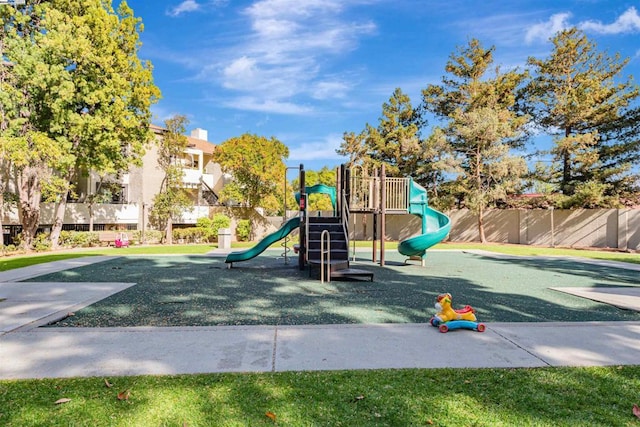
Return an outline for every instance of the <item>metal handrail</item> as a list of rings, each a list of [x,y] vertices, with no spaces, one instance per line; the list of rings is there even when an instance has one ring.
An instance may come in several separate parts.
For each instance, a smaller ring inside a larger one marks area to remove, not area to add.
[[[305,253],[304,254],[304,263],[307,264],[309,263],[309,221],[308,210],[306,210],[305,213],[305,228],[304,245],[304,249]]]
[[[324,258],[325,252],[327,255],[327,282],[330,282],[331,276],[330,272],[331,264],[331,242],[329,230],[324,229],[321,234],[321,249],[320,256],[321,278],[321,283],[325,282],[324,275],[325,277],[325,265]],[[327,248],[325,251],[325,235],[327,242]]]

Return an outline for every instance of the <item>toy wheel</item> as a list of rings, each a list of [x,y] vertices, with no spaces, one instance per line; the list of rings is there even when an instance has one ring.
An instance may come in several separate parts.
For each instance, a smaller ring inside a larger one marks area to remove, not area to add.
[[[477,331],[479,332],[483,332],[487,329],[486,328],[485,324],[481,323],[480,322],[477,326]]]
[[[439,326],[438,325],[435,318],[431,318],[430,320],[430,324],[435,327]]]
[[[439,327],[439,331],[442,333],[444,333],[448,332],[449,329],[447,325],[445,324],[441,324]]]

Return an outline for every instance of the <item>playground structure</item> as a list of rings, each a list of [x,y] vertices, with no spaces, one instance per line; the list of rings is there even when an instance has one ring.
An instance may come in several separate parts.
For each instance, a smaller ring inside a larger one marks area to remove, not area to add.
[[[390,214],[411,214],[419,216],[422,221],[420,234],[400,242],[397,250],[411,260],[420,260],[423,266],[427,249],[443,240],[449,232],[451,224],[447,215],[429,207],[426,189],[414,182],[411,177],[397,178],[386,177],[384,166],[370,176],[361,168],[348,169],[344,164],[337,169],[335,188],[320,184],[306,187],[304,165],[299,166],[299,192],[295,194],[299,207],[299,215],[285,221],[280,229],[268,235],[250,249],[230,253],[225,261],[230,268],[234,262],[246,261],[253,258],[281,239],[285,239],[292,231],[299,229],[299,243],[295,245],[298,255],[298,265],[301,270],[308,268],[310,273],[316,268],[320,270],[321,281],[342,278],[368,278],[373,281],[373,272],[351,268],[349,258],[349,225],[352,212],[373,215],[373,262],[377,262],[377,246],[380,239],[380,265],[384,265],[385,215]],[[308,195],[317,193],[329,195],[333,209],[330,215],[312,217],[308,213]],[[287,249],[285,240],[285,257]]]

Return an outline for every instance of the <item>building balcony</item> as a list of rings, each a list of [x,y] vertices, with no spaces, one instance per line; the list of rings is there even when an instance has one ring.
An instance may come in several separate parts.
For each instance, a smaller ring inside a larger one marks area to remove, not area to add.
[[[207,185],[210,188],[212,188],[214,184],[214,176],[211,174],[202,173],[202,172],[196,169],[183,169],[183,183],[185,187],[191,188],[195,188],[199,186],[203,183]]]

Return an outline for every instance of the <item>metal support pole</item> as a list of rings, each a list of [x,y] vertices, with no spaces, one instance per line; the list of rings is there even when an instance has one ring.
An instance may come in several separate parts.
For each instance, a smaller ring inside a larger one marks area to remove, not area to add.
[[[299,169],[299,167],[286,167],[284,177],[284,184],[283,205],[284,209],[283,216],[283,220],[282,224],[284,225],[287,220],[287,174],[288,170],[293,169]],[[284,260],[285,265],[289,263],[288,256],[288,250],[289,252],[288,243],[290,240],[288,235],[285,236],[283,244],[284,248],[283,254]]]
[[[386,221],[386,182],[385,184],[386,173],[385,164],[383,163],[381,167],[380,178],[380,200],[381,220],[380,229],[381,227],[380,236],[380,265],[383,266],[385,265],[385,260],[384,253],[385,251],[386,229],[385,225]]]
[[[304,269],[306,265],[307,239],[306,233],[307,223],[306,213],[307,205],[307,198],[305,186],[305,172],[303,164],[300,164],[299,169],[300,201],[299,212],[300,218],[299,247],[298,262],[300,271]]]

